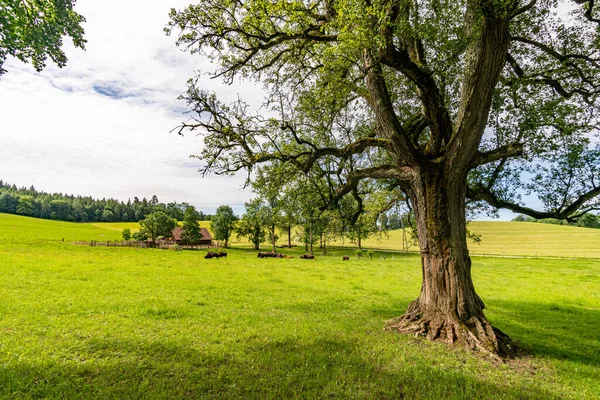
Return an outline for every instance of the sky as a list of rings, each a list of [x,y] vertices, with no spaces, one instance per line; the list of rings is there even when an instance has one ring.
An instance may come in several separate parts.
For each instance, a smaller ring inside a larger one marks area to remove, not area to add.
[[[186,81],[199,71],[205,75],[214,69],[206,58],[181,51],[175,44],[176,36],[167,37],[163,30],[167,23],[170,8],[180,9],[189,4],[190,0],[149,1],[139,0],[78,0],[76,10],[86,18],[85,28],[86,50],[75,49],[67,37],[64,48],[69,60],[65,68],[58,68],[50,60],[43,72],[37,73],[31,65],[9,59],[4,67],[9,71],[0,78],[0,179],[21,186],[34,186],[39,190],[122,200],[156,196],[163,202],[188,202],[206,213],[212,213],[219,205],[228,204],[238,213],[243,213],[243,204],[253,196],[249,189],[243,190],[244,174],[234,177],[208,176],[203,179],[199,171],[202,161],[188,157],[201,150],[201,140],[192,133],[183,137],[170,130],[187,119],[185,103],[176,97],[186,90]],[[249,84],[228,86],[204,76],[201,83],[204,88],[217,91],[224,100],[253,97],[259,89]]]
[[[219,205],[230,205],[239,216],[244,212],[244,203],[252,197],[251,190],[243,189],[244,173],[233,177],[209,175],[203,178],[199,171],[202,161],[188,157],[201,151],[201,140],[192,133],[183,137],[170,131],[187,118],[185,103],[177,98],[186,88],[186,81],[200,71],[202,88],[217,92],[220,99],[227,102],[240,97],[247,101],[259,101],[262,97],[260,88],[247,83],[228,86],[205,75],[214,69],[207,58],[183,52],[175,44],[176,36],[167,37],[164,32],[170,8],[183,9],[191,0],[148,1],[144,0],[78,0],[76,10],[86,18],[85,28],[86,50],[75,49],[67,38],[63,48],[69,60],[66,67],[58,68],[50,60],[43,72],[37,73],[32,66],[13,59],[5,64],[6,73],[0,79],[0,179],[20,187],[34,185],[37,190],[120,200],[157,196],[161,202],[187,202],[206,213],[213,213]],[[509,212],[501,212],[501,219],[510,219],[513,215]]]

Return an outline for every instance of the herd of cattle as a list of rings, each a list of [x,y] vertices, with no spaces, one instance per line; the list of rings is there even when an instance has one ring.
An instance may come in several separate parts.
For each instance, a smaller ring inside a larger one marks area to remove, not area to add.
[[[259,258],[294,258],[293,256],[289,256],[281,253],[267,252],[259,252],[257,256]],[[224,257],[228,256],[226,252],[208,252],[204,258],[207,259]],[[305,259],[315,259],[315,256],[311,254],[303,254],[298,258]],[[343,261],[349,261],[349,256],[343,256]]]

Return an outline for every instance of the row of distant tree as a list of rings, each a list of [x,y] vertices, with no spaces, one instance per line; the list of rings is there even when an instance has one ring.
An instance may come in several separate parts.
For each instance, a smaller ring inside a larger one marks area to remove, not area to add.
[[[564,225],[592,228],[600,229],[600,216],[589,212],[579,217],[577,221],[573,223],[567,222],[569,221],[550,218],[544,219],[537,219],[527,216],[523,215],[519,215],[512,220],[516,222],[535,222],[551,224]]]
[[[182,219],[176,219],[170,216],[163,210],[158,208],[144,217],[146,218],[139,221],[140,230],[132,234],[130,229],[126,228],[122,230],[123,239],[127,241],[131,240],[144,241],[151,240],[153,248],[156,244],[156,240],[162,238],[170,237],[177,226],[179,220],[183,220],[182,230],[183,229],[181,237],[182,241],[188,244],[192,244],[201,239],[202,235],[199,223],[201,215],[192,205],[187,205],[184,210]]]
[[[259,170],[251,186],[255,196],[245,204],[245,213],[238,219],[227,205],[219,207],[211,221],[211,227],[215,239],[227,242],[230,237],[246,237],[257,250],[261,243],[268,243],[275,253],[278,242],[290,246],[295,242],[303,243],[307,251],[313,252],[313,246],[317,246],[326,253],[328,243],[348,240],[361,248],[363,240],[374,235],[384,235],[387,230],[399,229],[413,225],[408,217],[409,211],[403,206],[402,195],[392,188],[382,194],[376,193],[368,187],[364,187],[351,198],[340,199],[332,206],[327,206],[328,198],[334,194],[328,192],[330,188],[322,177],[303,176],[294,178],[283,169],[267,177],[264,170]]]
[[[301,214],[283,207],[284,202],[258,196],[245,204],[246,211],[241,218],[235,215],[231,207],[227,205],[220,206],[212,217],[210,227],[216,240],[223,242],[224,247],[228,247],[228,242],[232,236],[245,237],[258,249],[260,244],[267,241],[272,245],[273,252],[276,252],[276,243],[282,230],[287,233],[287,245],[291,247],[293,230],[294,241],[301,241],[306,245],[306,249],[312,251],[312,246],[317,243],[325,252],[328,241],[345,237],[354,240],[358,239],[358,245],[360,249],[360,239],[385,230],[401,228],[410,223],[405,216],[403,217],[396,213],[382,213],[379,222],[366,226],[359,226],[360,232],[354,227],[345,225],[339,214],[331,213],[313,214],[312,218],[304,219]],[[177,220],[171,217],[159,208],[139,220],[140,230],[132,234],[129,228],[123,229],[123,240],[132,239],[142,241],[151,240],[154,245],[157,239],[171,236],[173,230],[178,224]],[[198,222],[200,215],[193,206],[188,205],[184,211],[182,229],[182,243],[191,244],[202,238]]]
[[[29,189],[4,182],[0,179],[0,212],[49,219],[77,222],[137,222],[144,219],[148,215],[158,210],[162,211],[170,217],[180,221],[184,219],[184,213],[189,204],[172,202],[166,204],[159,201],[156,194],[150,199],[134,197],[133,201],[124,202],[114,199],[95,199],[89,196],[77,196],[59,193],[48,193],[36,190],[33,185]],[[198,211],[198,220],[209,220],[211,215]]]

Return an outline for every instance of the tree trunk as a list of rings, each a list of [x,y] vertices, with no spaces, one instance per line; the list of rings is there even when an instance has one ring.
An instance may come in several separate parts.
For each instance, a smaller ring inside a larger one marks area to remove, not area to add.
[[[358,249],[362,250],[362,243],[361,238],[359,233],[358,238]]]
[[[422,270],[422,286],[420,296],[410,304],[404,315],[388,322],[387,329],[426,337],[431,340],[439,340],[451,344],[457,343],[492,356],[513,356],[517,349],[508,336],[490,325],[483,312],[484,304],[475,291],[471,276],[471,260],[467,250],[465,208],[466,179],[445,176],[439,167],[436,172],[430,169],[414,181],[409,190],[417,222],[417,230],[420,246]]]
[[[312,224],[312,220],[310,223],[310,238],[309,236],[310,244],[310,254],[313,255],[313,237]]]
[[[287,231],[288,235],[288,248],[291,248],[291,225],[288,225]]]

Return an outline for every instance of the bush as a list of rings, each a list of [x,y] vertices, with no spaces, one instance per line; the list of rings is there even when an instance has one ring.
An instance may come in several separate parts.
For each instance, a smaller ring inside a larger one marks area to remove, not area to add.
[[[135,232],[132,236],[133,239],[137,241],[146,241],[148,238],[148,236],[144,233],[140,231],[139,232]]]
[[[375,254],[376,253],[372,250],[368,250],[367,253],[369,257],[370,258],[372,259]]]
[[[170,250],[177,251],[181,251],[183,250],[182,246],[181,246],[177,244],[170,246]]]
[[[128,241],[131,239],[131,233],[129,228],[124,228],[122,231],[122,236],[123,240]]]
[[[363,256],[363,251],[360,249],[356,249],[354,252],[357,257],[359,257],[359,258]]]

